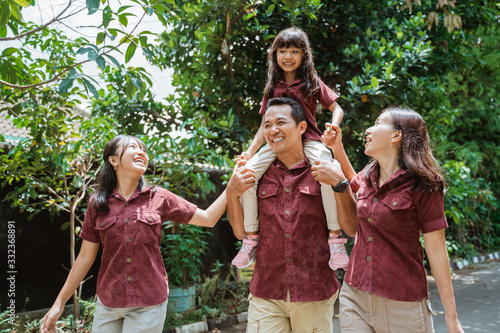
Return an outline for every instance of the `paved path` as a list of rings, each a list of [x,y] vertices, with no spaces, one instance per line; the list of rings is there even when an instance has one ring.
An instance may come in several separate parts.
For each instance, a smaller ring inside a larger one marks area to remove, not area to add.
[[[473,267],[455,271],[453,282],[459,318],[466,333],[500,333],[500,262],[491,262],[486,264],[479,264]],[[437,314],[434,317],[434,323],[435,333],[447,333],[446,324],[444,318],[444,310],[441,302],[433,278],[429,277],[429,288],[432,305],[434,310]],[[217,331],[221,333],[244,333],[246,330],[246,323],[240,323],[231,328],[227,328]],[[338,301],[336,307],[336,316],[333,320],[335,333],[340,333],[340,327],[338,317]]]

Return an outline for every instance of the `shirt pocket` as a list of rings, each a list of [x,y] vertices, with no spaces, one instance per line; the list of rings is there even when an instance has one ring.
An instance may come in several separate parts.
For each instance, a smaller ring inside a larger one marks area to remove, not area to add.
[[[122,238],[121,233],[118,229],[117,220],[117,215],[113,214],[106,215],[97,217],[95,229],[99,232],[100,240],[103,248],[109,246],[113,246],[120,243]]]
[[[138,222],[137,239],[142,242],[146,244],[152,244],[159,243],[161,235],[161,229],[162,221],[160,213],[156,211],[139,211],[137,217]]]
[[[324,213],[321,196],[321,186],[317,183],[311,183],[309,184],[303,184],[299,185],[300,198],[299,202],[300,210],[300,216],[305,218],[310,217],[318,218],[318,213],[318,212],[313,209],[314,207],[318,207],[323,210],[319,216]]]
[[[389,225],[391,229],[407,229],[418,228],[418,224],[416,218],[414,215],[415,212],[412,206],[413,201],[411,197],[403,193],[399,193],[397,194],[389,195],[385,197],[382,201],[388,212],[387,218],[383,218]]]
[[[258,187],[257,197],[258,197],[259,220],[263,220],[275,215],[276,211],[277,203],[277,197],[279,185],[275,184],[263,184]]]

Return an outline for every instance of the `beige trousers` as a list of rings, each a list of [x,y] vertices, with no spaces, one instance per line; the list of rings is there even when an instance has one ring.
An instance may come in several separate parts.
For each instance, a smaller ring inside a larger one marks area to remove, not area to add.
[[[160,304],[156,305],[143,307],[117,308],[112,308],[104,306],[98,298],[92,329],[92,333],[162,333],[166,315],[167,300]]]
[[[429,300],[427,299],[415,302],[396,301],[384,298],[365,291],[359,290],[344,282],[339,298],[340,302],[340,321],[342,332],[346,332],[371,333],[375,332],[386,333],[433,333],[432,313]]]
[[[246,167],[255,171],[256,180],[254,186],[246,191],[241,197],[241,201],[244,215],[244,221],[245,231],[250,232],[255,232],[259,231],[258,209],[257,192],[258,182],[276,158],[274,151],[266,144],[247,162]],[[321,190],[322,200],[329,230],[340,230],[337,217],[336,203],[333,190],[331,186],[326,184],[321,183]],[[303,144],[305,155],[313,166],[316,160],[331,161],[332,155],[326,146],[322,142],[311,140],[305,140]]]
[[[338,290],[332,297],[326,300],[311,302],[290,302],[289,292],[286,301],[279,300],[265,299],[250,295],[249,300],[248,318],[247,333],[291,333],[309,333],[313,332],[324,333],[333,333],[333,326],[332,321],[334,313],[334,304],[338,294]]]

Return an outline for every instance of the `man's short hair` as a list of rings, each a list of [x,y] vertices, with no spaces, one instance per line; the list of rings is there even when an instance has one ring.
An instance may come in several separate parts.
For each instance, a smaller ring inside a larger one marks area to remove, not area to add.
[[[299,102],[291,98],[285,97],[277,97],[269,100],[267,106],[268,110],[270,106],[289,105],[291,108],[291,115],[297,126],[301,121],[306,121],[306,117],[303,109]]]

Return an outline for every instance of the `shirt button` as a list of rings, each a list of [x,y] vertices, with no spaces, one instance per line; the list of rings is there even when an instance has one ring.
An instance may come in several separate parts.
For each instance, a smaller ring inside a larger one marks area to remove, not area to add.
[[[293,87],[288,87],[287,89],[289,92],[292,88]]]
[[[304,98],[304,101],[307,102],[309,100],[306,98]]]
[[[370,235],[368,238],[369,243],[370,241],[371,243],[373,239]]]
[[[131,222],[130,221],[128,218],[124,221],[127,223]]]
[[[397,204],[397,202],[395,201],[391,204],[394,206],[398,205]]]
[[[154,220],[153,219],[152,217],[148,217],[148,221],[150,222]]]
[[[373,202],[377,202],[378,201],[377,198],[373,198],[372,200]]]
[[[131,262],[131,258],[127,258],[127,263],[130,263]]]
[[[286,173],[290,174],[293,172],[289,171]]]
[[[372,222],[373,219],[370,217],[366,220],[368,220],[368,222]]]
[[[129,243],[130,242],[130,238],[126,238],[126,242]]]
[[[290,212],[287,210],[285,212],[286,215],[289,215]]]
[[[266,191],[262,191],[262,195],[265,195],[266,193]]]
[[[128,206],[129,206],[129,202],[126,202],[125,205]]]
[[[371,261],[371,257],[369,256],[367,256],[366,259],[366,261],[369,261],[367,262]]]
[[[285,236],[288,240],[290,238],[290,234],[286,234]]]
[[[285,190],[286,193],[289,193],[290,191],[289,187],[288,189],[287,187]]]
[[[102,228],[104,226],[104,222],[101,222],[100,225]]]
[[[288,262],[291,262],[291,258],[286,258],[287,263]]]
[[[130,277],[131,276],[127,277],[127,281],[129,281],[129,282],[133,279]]]

